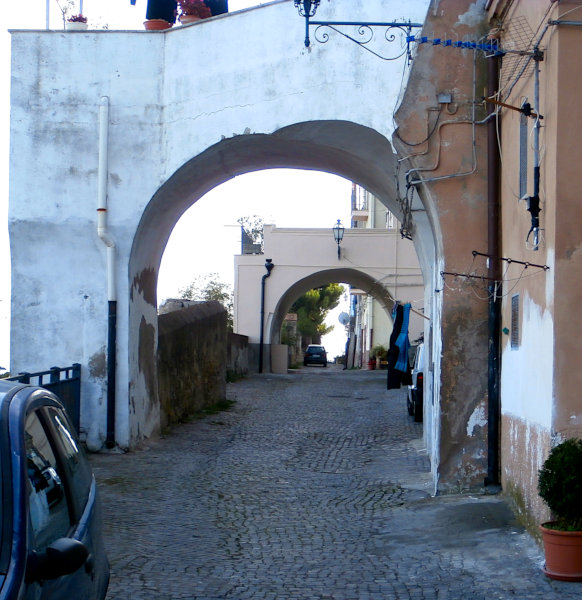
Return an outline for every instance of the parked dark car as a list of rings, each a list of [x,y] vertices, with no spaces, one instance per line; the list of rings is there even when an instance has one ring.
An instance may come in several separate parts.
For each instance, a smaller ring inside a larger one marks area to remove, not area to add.
[[[101,530],[101,513],[95,480],[91,468],[63,406],[54,394],[42,388],[0,379],[0,600],[104,600],[109,580],[109,566],[104,548]]]
[[[327,367],[327,356],[324,346],[311,344],[307,348],[304,355],[304,366],[311,364],[320,364],[324,367]]]
[[[424,362],[424,344],[420,343],[417,348],[411,373],[412,375],[412,384],[408,386],[407,405],[408,414],[414,417],[415,422],[423,422],[423,396]]]

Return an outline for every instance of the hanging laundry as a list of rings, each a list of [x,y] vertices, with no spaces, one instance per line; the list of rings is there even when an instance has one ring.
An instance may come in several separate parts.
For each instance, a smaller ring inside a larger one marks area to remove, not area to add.
[[[403,385],[409,385],[412,383],[410,366],[408,357],[410,345],[408,334],[409,318],[411,305],[408,303],[404,305],[397,303],[392,312],[394,322],[393,329],[390,339],[390,345],[388,353],[388,362],[387,389],[398,389]]]

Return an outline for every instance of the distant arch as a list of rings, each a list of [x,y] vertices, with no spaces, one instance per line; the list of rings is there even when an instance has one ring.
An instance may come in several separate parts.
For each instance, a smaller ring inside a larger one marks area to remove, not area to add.
[[[344,283],[364,291],[375,298],[389,315],[395,300],[387,289],[372,276],[356,269],[348,268],[322,270],[302,279],[288,289],[286,293],[282,295],[277,304],[272,321],[269,339],[275,344],[280,343],[280,332],[285,317],[294,301],[309,290],[333,283]]]

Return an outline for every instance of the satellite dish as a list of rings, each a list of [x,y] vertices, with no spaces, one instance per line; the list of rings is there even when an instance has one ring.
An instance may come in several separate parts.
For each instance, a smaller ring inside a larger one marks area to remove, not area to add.
[[[338,319],[341,324],[345,326],[346,325],[349,323],[349,317],[348,313],[344,312],[342,312],[339,316],[339,318]]]

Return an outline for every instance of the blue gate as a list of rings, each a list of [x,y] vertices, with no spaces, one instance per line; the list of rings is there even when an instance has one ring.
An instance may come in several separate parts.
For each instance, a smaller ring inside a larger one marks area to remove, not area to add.
[[[65,368],[53,367],[46,371],[31,373],[24,372],[7,379],[27,384],[37,385],[45,388],[56,394],[65,407],[68,414],[77,432],[79,432],[80,418],[81,365],[77,363]]]

